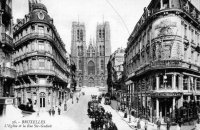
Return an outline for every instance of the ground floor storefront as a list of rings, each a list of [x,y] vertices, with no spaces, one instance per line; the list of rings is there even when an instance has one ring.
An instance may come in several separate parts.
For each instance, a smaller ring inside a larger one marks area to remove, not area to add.
[[[130,111],[134,111],[134,115],[138,117],[144,117],[148,119],[153,122],[159,119],[166,121],[167,116],[173,120],[177,120],[177,118],[181,118],[181,120],[190,120],[196,118],[197,114],[197,111],[199,111],[200,105],[200,77],[198,74],[194,74],[183,72],[176,71],[176,72],[172,71],[168,71],[158,71],[153,73],[149,73],[140,77],[134,78],[126,84],[128,89],[127,93],[127,97],[125,99],[126,105]]]
[[[19,85],[15,86],[14,92],[15,94],[16,100],[15,105],[16,103],[19,107],[21,105],[28,106],[32,107],[34,111],[47,111],[50,109],[58,107],[67,102],[67,101],[70,97],[70,90],[71,89],[67,88],[67,84],[57,84],[50,82],[49,82],[47,78],[37,78],[37,80],[35,83],[33,79],[32,78],[30,84],[25,83],[27,82],[22,83]]]

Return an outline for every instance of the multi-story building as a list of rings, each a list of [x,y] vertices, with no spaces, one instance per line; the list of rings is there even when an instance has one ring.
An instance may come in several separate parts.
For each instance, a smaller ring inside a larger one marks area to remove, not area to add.
[[[111,61],[112,67],[114,73],[113,74],[113,81],[116,80],[116,81],[120,79],[121,78],[122,78],[123,67],[124,59],[125,50],[121,48],[119,48],[111,55],[109,60]]]
[[[29,2],[29,13],[25,15],[25,18],[17,20],[17,24],[14,25],[14,32],[13,37],[15,47],[15,51],[13,55],[14,63],[17,72],[17,76],[15,90],[15,94],[18,100],[18,104],[33,104],[33,108],[36,110],[47,110],[51,108],[65,103],[68,95],[69,89],[67,88],[69,79],[70,65],[70,61],[69,54],[66,55],[67,51],[66,52],[65,46],[56,29],[53,23],[53,20],[48,14],[47,8],[41,3],[32,1],[34,2]]]
[[[71,53],[72,59],[75,64],[77,68],[76,75],[77,81],[77,85],[80,86],[93,86],[91,87],[98,86],[106,86],[107,72],[107,64],[111,53],[110,32],[110,27],[108,22],[102,23],[104,24],[97,25],[96,32],[96,42],[91,40],[90,40],[88,48],[86,45],[86,34],[85,27],[84,23],[74,22],[72,24],[72,30]]]
[[[200,27],[200,13],[189,0],[152,0],[150,3],[137,23],[133,31],[128,40],[127,47],[125,51],[125,68],[126,76],[128,77],[127,82],[129,93],[134,94],[131,96],[132,107],[135,107],[139,114],[148,115],[153,119],[153,117],[167,117],[165,116],[175,117],[175,110],[181,108],[187,108],[188,112],[183,114],[183,117],[191,117],[196,114],[192,108],[195,100],[199,106],[200,102]]]
[[[12,31],[12,0],[1,0],[0,3],[0,97],[7,97],[14,96],[13,89],[13,84],[15,81],[16,72],[13,65],[12,58],[12,54],[14,50],[13,46]]]

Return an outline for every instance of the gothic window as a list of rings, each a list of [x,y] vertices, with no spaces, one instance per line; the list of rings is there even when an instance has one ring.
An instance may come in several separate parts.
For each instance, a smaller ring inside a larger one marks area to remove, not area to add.
[[[105,30],[102,30],[102,38],[106,37],[105,36]]]
[[[103,71],[104,67],[104,62],[105,61],[101,60],[101,68]]]
[[[103,37],[101,35],[101,30],[99,30],[99,38]]]
[[[83,61],[79,60],[79,70],[82,70],[82,62]]]
[[[79,30],[77,30],[77,40],[81,39],[80,38],[79,34]]]
[[[93,61],[89,61],[88,64],[88,75],[91,74],[93,74],[94,76],[95,72],[95,65]]]
[[[83,51],[83,47],[82,46],[78,46],[78,56],[82,56],[83,54],[82,55]]]
[[[83,30],[80,30],[80,41],[83,41]]]

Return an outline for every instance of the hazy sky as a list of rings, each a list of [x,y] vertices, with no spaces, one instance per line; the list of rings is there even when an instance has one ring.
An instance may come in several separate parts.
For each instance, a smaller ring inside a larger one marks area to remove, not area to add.
[[[88,44],[90,38],[95,38],[96,34],[95,32],[97,23],[102,23],[104,19],[104,21],[109,21],[111,29],[111,47],[112,47],[111,51],[114,52],[117,48],[121,47],[125,48],[128,40],[129,34],[126,28],[121,19],[122,18],[124,21],[130,33],[131,33],[135,25],[141,16],[143,12],[144,7],[149,4],[150,0],[41,0],[42,3],[46,5],[49,15],[54,19],[54,23],[62,39],[66,46],[66,50],[70,53],[71,39],[71,27],[73,21],[78,21],[78,17],[80,22],[84,22],[86,26],[86,43]],[[24,15],[28,13],[28,0],[13,0],[13,14],[14,22],[16,22],[16,18],[24,18]],[[108,4],[111,3],[114,9]],[[119,13],[117,14],[114,10],[115,9]],[[121,18],[118,15],[119,14]]]

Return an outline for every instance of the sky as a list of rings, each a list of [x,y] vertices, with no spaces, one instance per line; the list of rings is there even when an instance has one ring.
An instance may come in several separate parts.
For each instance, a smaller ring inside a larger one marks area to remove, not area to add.
[[[54,20],[54,24],[56,27],[65,45],[67,52],[70,53],[71,41],[71,32],[72,22],[75,21],[84,22],[86,29],[86,44],[89,44],[89,39],[95,39],[96,33],[96,28],[97,24],[103,23],[103,21],[107,21],[110,23],[111,35],[111,50],[112,54],[118,48],[126,48],[128,38],[133,30],[135,25],[138,21],[143,13],[145,7],[149,4],[151,0],[37,0],[42,2],[47,7],[48,13]],[[15,24],[17,18],[24,18],[24,14],[28,14],[28,0],[13,0],[13,18]]]

